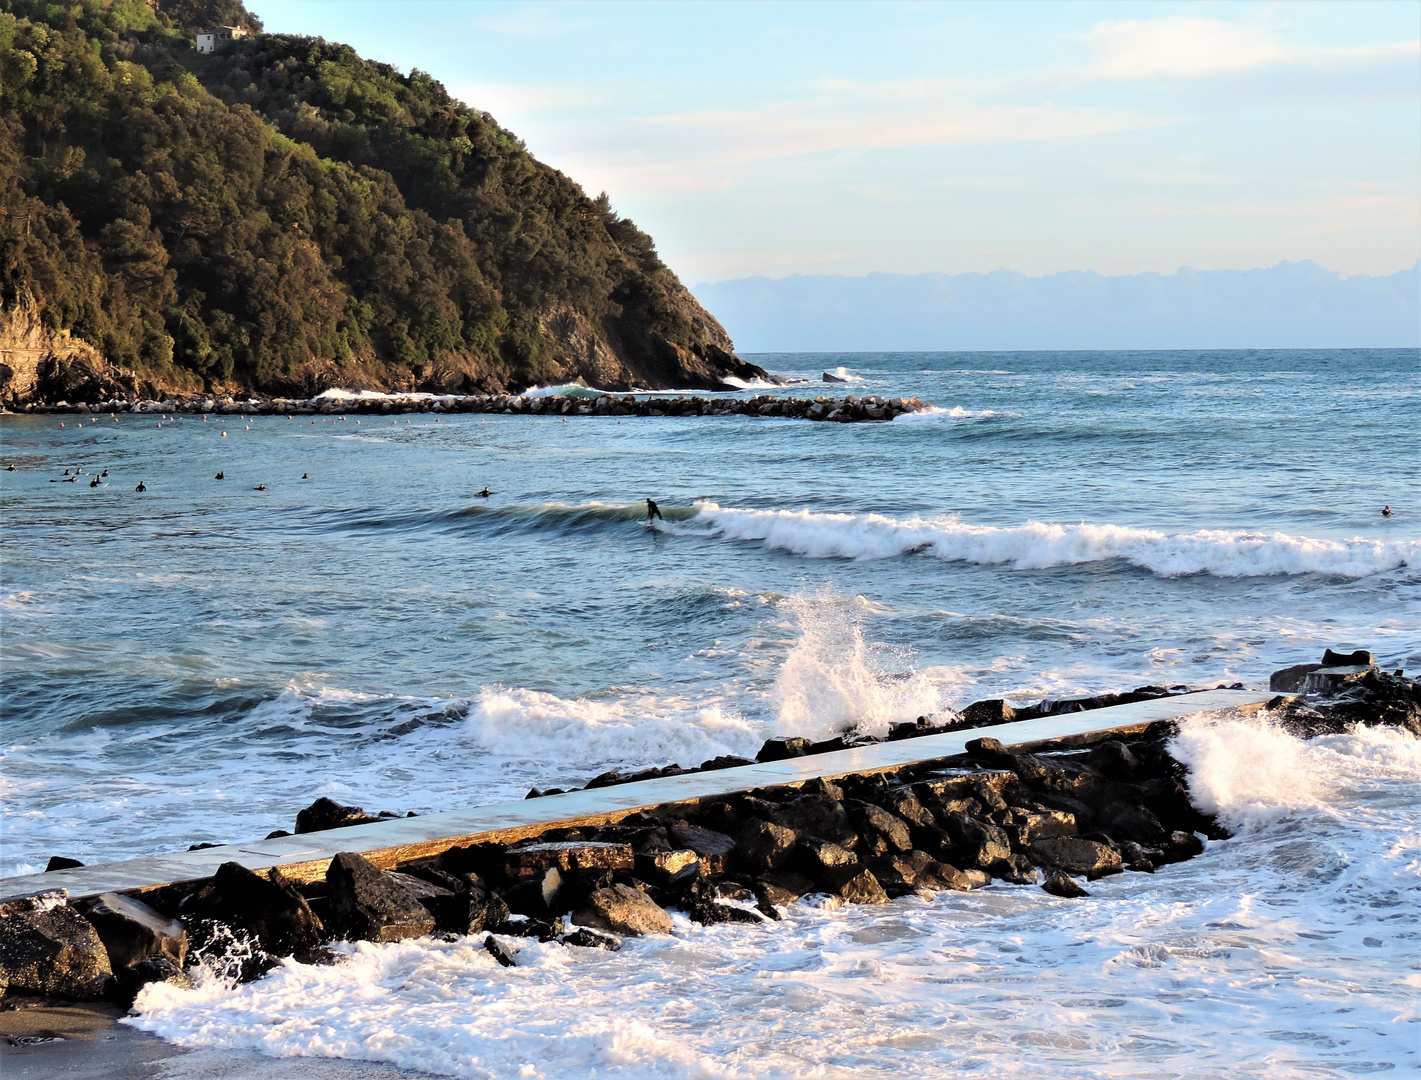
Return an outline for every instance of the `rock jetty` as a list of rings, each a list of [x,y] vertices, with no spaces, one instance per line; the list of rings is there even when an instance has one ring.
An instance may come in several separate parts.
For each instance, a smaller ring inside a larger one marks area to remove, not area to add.
[[[655,806],[599,826],[555,827],[513,843],[472,843],[382,868],[353,851],[336,854],[320,878],[298,881],[275,868],[261,874],[229,861],[208,879],[162,886],[136,895],[105,894],[70,903],[62,888],[0,904],[0,985],[5,1005],[41,999],[131,1001],[142,985],[159,980],[186,984],[193,964],[214,964],[237,979],[256,979],[287,955],[307,963],[337,961],[329,945],[340,940],[392,941],[435,934],[480,936],[497,963],[516,967],[520,938],[615,951],[627,936],[673,933],[675,912],[700,923],[773,924],[801,897],[823,904],[886,904],[898,897],[982,888],[995,881],[1038,886],[1058,898],[1088,898],[1090,881],[1125,872],[1147,873],[1203,853],[1206,841],[1229,833],[1190,802],[1185,769],[1167,750],[1174,721],[1082,746],[1079,739],[1021,751],[984,734],[958,755],[832,779],[822,778]],[[1272,677],[1280,696],[1269,704],[1277,721],[1304,736],[1385,722],[1421,735],[1421,682],[1380,671],[1368,653],[1329,654],[1320,664],[1282,670]],[[1129,693],[1041,703],[1017,710],[1001,699],[972,703],[947,726],[972,728],[1165,696],[1185,688],[1144,687]],[[328,832],[379,818],[321,798],[297,815],[296,832]],[[841,749],[863,741],[849,734],[832,740],[770,739],[756,760],[775,761]],[[693,771],[674,766],[597,776],[589,788]],[[893,728],[888,739],[912,738],[945,730],[923,719]],[[701,764],[702,771],[752,763],[748,758],[722,757]],[[50,868],[76,865],[57,856]]]
[[[766,395],[744,398],[695,395],[643,397],[600,393],[592,395],[502,395],[399,396],[236,399],[198,396],[134,401],[117,398],[87,402],[25,405],[16,411],[27,413],[120,413],[271,415],[382,415],[416,413],[451,414],[461,413],[577,417],[753,416],[847,423],[889,421],[899,416],[933,408],[917,398],[860,396],[806,398]]]

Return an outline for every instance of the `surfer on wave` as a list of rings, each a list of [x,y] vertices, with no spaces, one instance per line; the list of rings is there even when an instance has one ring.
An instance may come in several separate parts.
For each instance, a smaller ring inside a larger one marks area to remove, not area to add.
[[[654,519],[664,520],[658,505],[653,499],[646,498],[647,510],[647,518],[648,522]]]

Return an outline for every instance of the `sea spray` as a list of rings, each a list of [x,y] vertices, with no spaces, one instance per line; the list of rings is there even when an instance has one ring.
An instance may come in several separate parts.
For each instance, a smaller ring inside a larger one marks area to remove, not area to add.
[[[800,636],[787,655],[776,678],[771,696],[777,707],[777,732],[820,739],[852,730],[875,736],[885,735],[890,725],[937,712],[942,707],[939,692],[926,676],[913,668],[911,650],[866,641],[861,619],[868,602],[861,596],[845,597],[829,588],[787,598],[781,603],[794,620]]]

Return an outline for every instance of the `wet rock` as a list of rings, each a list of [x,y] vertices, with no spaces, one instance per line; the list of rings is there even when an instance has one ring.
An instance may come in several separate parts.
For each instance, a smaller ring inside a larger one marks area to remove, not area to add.
[[[585,927],[580,927],[573,931],[563,936],[559,939],[563,944],[576,947],[601,949],[607,951],[619,951],[622,947],[622,940],[613,935],[601,932]]]
[[[500,928],[507,922],[511,913],[509,907],[499,895],[482,887],[473,886],[449,895],[423,898],[421,902],[433,917],[436,930],[464,935]]]
[[[0,903],[0,981],[10,993],[17,992],[76,1000],[98,1000],[110,993],[114,974],[105,947],[94,927],[69,905],[64,889]]]
[[[788,861],[793,852],[797,837],[793,830],[766,821],[756,820],[747,825],[739,835],[735,851],[736,862],[750,872],[763,872],[781,867]]]
[[[1008,835],[1001,827],[980,822],[963,814],[950,814],[944,819],[943,828],[951,839],[955,862],[958,866],[985,868],[1006,859],[1012,854]]]
[[[829,799],[840,803],[844,802],[845,794],[843,788],[837,783],[826,777],[816,777],[806,782],[801,789],[805,795],[816,796]]]
[[[142,988],[152,983],[165,983],[184,988],[191,988],[193,983],[184,970],[169,957],[164,955],[148,957],[120,971],[116,977],[119,999],[130,1004]]]
[[[699,771],[714,771],[756,764],[754,760],[735,755],[721,755],[702,763]]]
[[[971,703],[962,711],[960,722],[954,726],[960,728],[972,728],[1010,722],[1016,718],[1016,713],[1012,706],[1002,699],[990,699]]]
[[[800,836],[815,836],[843,846],[849,846],[856,842],[857,835],[850,824],[843,805],[838,801],[827,796],[810,794],[801,796],[781,806],[775,815],[774,822]]]
[[[1118,740],[1107,740],[1094,746],[1086,756],[1086,763],[1089,768],[1111,780],[1120,781],[1131,781],[1137,778],[1143,771],[1141,762],[1126,744]]]
[[[775,906],[786,906],[815,889],[815,882],[806,876],[792,871],[780,870],[762,875],[756,884],[757,896],[763,901]]]
[[[368,815],[359,807],[342,805],[327,797],[321,797],[298,813],[295,826],[295,833],[300,834],[346,827],[368,823],[377,819]]]
[[[803,837],[797,842],[793,858],[795,865],[816,882],[824,882],[830,873],[845,867],[858,865],[858,856],[851,851],[829,841],[814,837]]]
[[[1066,898],[1082,898],[1091,895],[1074,878],[1059,870],[1052,870],[1047,875],[1041,887],[1044,891],[1056,896]]]
[[[909,829],[906,823],[891,813],[872,803],[864,802],[852,802],[848,808],[861,833],[865,855],[869,857],[881,857],[893,852],[905,852],[911,850],[913,846]]]
[[[1095,811],[1084,802],[1069,797],[1047,792],[1034,792],[1031,797],[1031,801],[1047,809],[1069,814],[1074,820],[1078,829],[1092,824],[1095,819]]]
[[[738,832],[741,823],[739,816],[729,802],[722,800],[715,800],[703,804],[696,816],[696,825],[731,836]]]
[[[554,865],[534,875],[521,878],[512,886],[504,891],[503,898],[512,912],[532,916],[543,916],[552,914],[559,905],[565,882],[563,873]]]
[[[1185,861],[1202,854],[1204,850],[1204,843],[1197,835],[1181,830],[1172,832],[1166,842],[1160,845],[1160,857],[1154,860],[1158,866],[1165,863]]]
[[[858,904],[887,904],[890,899],[872,872],[864,867],[842,867],[830,874],[827,883],[831,885],[831,890],[847,902]]]
[[[633,866],[633,850],[629,844],[588,841],[568,841],[564,842],[540,843],[508,850],[505,859],[505,874],[510,881],[538,875],[550,868],[556,868],[562,871],[579,871],[628,870]]]
[[[1305,678],[1308,674],[1321,668],[1322,664],[1313,663],[1294,665],[1274,672],[1270,675],[1269,686],[1270,693],[1294,694],[1301,693]]]
[[[1013,854],[988,868],[991,876],[1013,884],[1024,885],[1036,884],[1038,878],[1037,869],[1024,854]]]
[[[588,896],[585,907],[575,914],[574,921],[581,925],[628,936],[638,936],[648,934],[671,934],[672,926],[669,916],[644,893],[627,885],[616,884],[609,887],[595,890]]]
[[[1359,649],[1349,653],[1339,653],[1329,648],[1325,650],[1321,667],[1360,666],[1375,666],[1375,661],[1373,655],[1369,650]]]
[[[888,811],[904,821],[911,827],[930,827],[937,824],[935,817],[922,803],[909,787],[896,787],[888,790],[878,802]]]
[[[422,936],[432,932],[435,926],[434,918],[409,889],[358,854],[342,851],[333,858],[326,872],[326,883],[334,930],[342,936],[353,939],[387,942]]]
[[[929,881],[936,881],[935,869],[941,865],[927,853],[916,849],[905,853],[897,853],[873,865],[875,876],[886,893],[892,897],[901,896],[921,888],[935,888]],[[939,884],[935,887],[939,889],[947,886]]]
[[[1302,694],[1309,695],[1336,696],[1352,688],[1361,686],[1369,676],[1378,673],[1374,667],[1361,665],[1347,665],[1349,666],[1322,667],[1310,672],[1303,678]]]
[[[757,762],[768,762],[784,760],[805,755],[811,745],[810,740],[799,737],[779,737],[770,739],[765,742],[756,756]]]
[[[1073,814],[1057,810],[1025,811],[1013,808],[1013,822],[1003,826],[1011,841],[1013,849],[1024,851],[1036,840],[1048,836],[1075,835],[1077,831],[1076,821]]]
[[[736,843],[730,836],[680,820],[671,823],[667,830],[669,838],[680,847],[692,850],[699,856],[703,873],[709,876],[717,876],[726,872],[730,855]]]
[[[700,874],[700,855],[688,848],[662,851],[654,851],[636,854],[634,864],[635,873],[645,881],[660,885],[666,885],[690,871]]]
[[[188,944],[186,930],[178,920],[168,918],[141,901],[113,893],[105,893],[74,905],[96,930],[105,947],[113,970],[119,972],[152,957],[165,957],[181,970],[187,953]]]
[[[1119,852],[1107,844],[1077,837],[1058,836],[1039,839],[1031,845],[1029,855],[1038,865],[1064,871],[1071,874],[1081,874],[1094,878],[1119,871],[1122,867],[1122,860]]]
[[[486,951],[490,953],[499,964],[504,967],[516,967],[515,954],[490,934],[484,940],[483,944]]]
[[[276,955],[290,955],[320,945],[325,933],[323,924],[300,893],[282,881],[260,876],[235,862],[221,864],[212,880],[210,892],[198,902],[196,914],[206,916],[254,936],[266,952]]]
[[[1121,841],[1118,845],[1126,870],[1137,872],[1154,873],[1163,853],[1159,850],[1147,848],[1132,841]]]
[[[74,868],[80,868],[85,865],[77,860],[62,856],[51,856],[45,868],[45,872],[49,872]]]
[[[1115,802],[1106,806],[1098,816],[1097,825],[1113,838],[1146,843],[1152,843],[1165,839],[1167,831],[1155,815],[1146,808]]]

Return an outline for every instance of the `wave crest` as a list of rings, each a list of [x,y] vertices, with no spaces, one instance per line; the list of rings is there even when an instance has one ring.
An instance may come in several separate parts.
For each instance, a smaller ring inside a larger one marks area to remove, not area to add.
[[[883,559],[920,551],[941,559],[987,565],[1010,564],[1024,570],[1120,559],[1165,577],[1205,574],[1223,577],[1317,574],[1355,578],[1399,568],[1421,560],[1421,540],[1385,541],[1359,537],[1337,540],[1239,530],[1203,530],[1175,533],[1110,524],[1065,524],[1031,521],[1016,527],[970,525],[953,516],[895,518],[880,514],[727,508],[711,502],[698,502],[690,526],[710,535],[739,540],[757,540],[769,547],[812,558]]]

